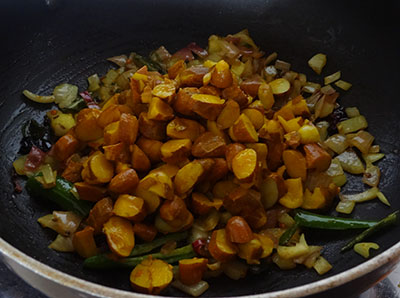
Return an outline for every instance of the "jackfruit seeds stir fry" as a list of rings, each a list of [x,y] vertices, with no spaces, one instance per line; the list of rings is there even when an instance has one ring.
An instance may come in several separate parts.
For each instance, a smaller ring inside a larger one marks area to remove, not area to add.
[[[63,252],[75,252],[85,259],[84,266],[96,270],[115,268],[129,268],[131,288],[142,293],[158,294],[170,284],[190,295],[199,296],[209,287],[207,279],[224,274],[235,280],[244,277],[251,266],[270,264],[286,270],[302,265],[323,275],[333,267],[322,255],[323,246],[308,245],[302,227],[337,230],[364,229],[344,250],[355,246],[358,253],[368,258],[370,248],[379,249],[376,243],[363,243],[364,238],[397,219],[397,211],[380,221],[367,221],[321,215],[335,204],[337,213],[350,214],[357,203],[377,198],[387,205],[391,205],[379,189],[380,169],[374,163],[385,157],[367,129],[367,120],[356,107],[343,108],[337,102],[340,94],[333,85],[347,91],[352,85],[342,80],[340,71],[324,77],[323,84],[308,81],[305,74],[292,71],[290,63],[277,59],[277,52],[267,55],[259,49],[245,30],[225,37],[210,36],[207,50],[193,43],[171,55],[163,45],[146,58],[136,53],[109,58],[117,67],[111,69],[102,78],[95,74],[89,77],[87,90],[79,92],[78,87],[67,83],[57,86],[51,96],[41,96],[25,90],[24,95],[35,102],[54,103],[59,107],[47,112],[44,124],[31,120],[23,128],[20,156],[14,163],[16,173],[27,176],[26,188],[30,194],[55,203],[61,209],[38,219],[41,225],[59,233],[49,248]],[[340,189],[346,182],[346,173],[362,175],[362,182],[370,187],[366,192],[355,194],[341,194]],[[307,62],[312,70],[320,74],[327,61],[326,55],[318,53]]]

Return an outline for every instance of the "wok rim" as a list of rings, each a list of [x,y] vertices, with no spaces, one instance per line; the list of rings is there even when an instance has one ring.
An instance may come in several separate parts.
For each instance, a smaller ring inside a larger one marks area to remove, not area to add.
[[[111,297],[136,298],[143,297],[143,294],[121,290],[105,286],[81,279],[60,271],[36,260],[22,252],[8,243],[0,236],[0,255],[10,259],[19,265],[49,281],[55,283],[59,286],[63,286],[75,291],[100,297]],[[327,278],[314,282],[288,289],[259,294],[244,295],[239,297],[264,298],[296,298],[319,293],[332,288],[337,287],[369,273],[384,265],[392,262],[397,263],[400,257],[400,241],[380,254],[350,269]],[[160,297],[153,295],[145,295],[148,297]]]

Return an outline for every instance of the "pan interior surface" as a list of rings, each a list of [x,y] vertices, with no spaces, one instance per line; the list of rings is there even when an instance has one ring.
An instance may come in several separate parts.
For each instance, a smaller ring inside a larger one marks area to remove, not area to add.
[[[399,192],[400,134],[398,88],[399,46],[396,40],[399,29],[394,13],[400,6],[394,1],[390,1],[382,8],[371,1],[366,1],[361,5],[344,1],[325,2],[312,0],[306,2],[292,1],[210,1],[167,1],[79,0],[63,1],[17,1],[5,0],[0,3],[0,32],[4,38],[0,52],[0,134],[2,150],[1,161],[0,237],[18,249],[39,261],[61,271],[86,280],[115,288],[129,290],[129,272],[124,270],[101,272],[82,269],[82,260],[73,254],[62,254],[46,248],[56,235],[40,227],[35,220],[55,208],[37,199],[30,198],[24,190],[22,194],[13,193],[12,163],[18,151],[22,124],[28,119],[34,118],[42,121],[44,114],[50,107],[30,102],[20,94],[25,88],[40,94],[50,94],[55,86],[63,82],[75,83],[83,90],[87,85],[86,78],[93,73],[104,74],[111,65],[105,58],[134,51],[146,54],[163,44],[171,53],[194,41],[205,47],[210,34],[225,35],[247,28],[257,44],[267,53],[278,52],[280,59],[290,62],[294,70],[305,73],[311,81],[320,81],[307,66],[308,59],[317,52],[328,54],[328,61],[323,76],[341,69],[343,79],[352,83],[354,88],[341,93],[339,102],[345,106],[357,106],[369,122],[369,129],[386,156],[379,164],[382,171],[380,187],[392,204],[391,210],[377,200],[357,205],[353,217],[365,219],[378,219],[400,207]],[[262,293],[286,289],[320,280],[347,270],[361,263],[365,260],[351,251],[341,254],[340,249],[355,233],[306,230],[307,240],[311,245],[324,245],[323,255],[334,266],[332,271],[320,278],[315,271],[299,267],[290,271],[280,271],[273,265],[255,269],[263,272],[235,282],[224,277],[210,280],[210,288],[204,296],[233,296]],[[373,237],[372,241],[379,243],[379,253],[399,242],[400,227],[394,227],[387,232]],[[344,192],[359,192],[365,190],[360,177],[351,177]],[[165,294],[178,296],[183,294],[171,288]]]

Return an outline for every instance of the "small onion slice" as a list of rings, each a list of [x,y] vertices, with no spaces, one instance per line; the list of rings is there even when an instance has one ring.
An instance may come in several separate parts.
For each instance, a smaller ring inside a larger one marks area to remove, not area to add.
[[[321,74],[323,67],[326,65],[327,59],[326,55],[321,53],[319,53],[315,55],[308,61],[308,65],[318,74]]]
[[[340,79],[341,75],[341,71],[338,71],[328,76],[324,77],[324,84],[327,85],[332,83]]]
[[[42,103],[51,103],[55,101],[55,96],[51,95],[52,96],[41,96],[33,93],[27,90],[24,90],[23,93],[27,98],[35,102]]]
[[[337,80],[339,81],[335,82],[335,85],[340,88],[346,91],[350,89],[352,86],[352,84],[342,80]]]
[[[205,281],[201,281],[193,285],[191,285],[189,286],[184,284],[178,280],[176,280],[171,283],[171,285],[174,287],[180,290],[186,294],[190,295],[194,297],[197,297],[201,295],[209,288],[209,284]]]

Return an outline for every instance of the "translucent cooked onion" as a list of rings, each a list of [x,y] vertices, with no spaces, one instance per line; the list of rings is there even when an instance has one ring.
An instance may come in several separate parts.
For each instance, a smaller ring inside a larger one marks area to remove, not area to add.
[[[94,74],[88,77],[88,81],[89,85],[88,90],[93,92],[94,91],[98,90],[100,87],[100,79],[97,74]]]
[[[337,156],[337,158],[340,162],[343,169],[347,172],[353,174],[360,174],[364,173],[364,166],[362,162],[358,156],[353,150],[349,149],[342,153]]]
[[[61,252],[72,252],[74,251],[74,247],[72,241],[72,237],[66,237],[59,234],[58,234],[56,238],[48,247],[54,250]]]
[[[339,81],[335,82],[335,85],[340,88],[346,91],[350,89],[352,86],[352,84],[342,80],[337,80]]]
[[[112,57],[106,59],[111,62],[112,62],[121,67],[124,66],[125,66],[126,63],[128,59],[129,58],[125,55],[118,55],[120,56],[116,56]]]
[[[381,192],[379,191],[377,194],[378,199],[383,203],[388,206],[391,206],[390,202],[388,200],[385,195]]]
[[[328,129],[330,125],[329,122],[325,121],[321,121],[316,124],[316,128],[317,127],[319,133],[321,142],[325,140],[327,140],[326,139],[328,135]]]
[[[55,101],[55,96],[41,96],[33,93],[27,90],[24,90],[23,93],[26,97],[35,102],[42,103],[51,103]]]
[[[336,72],[328,76],[324,77],[324,84],[327,85],[332,83],[340,79],[341,75],[341,72],[339,71]]]
[[[272,62],[277,59],[278,55],[276,52],[271,53],[267,58],[266,57],[264,64],[265,62],[265,66],[267,66]]]
[[[53,214],[49,214],[42,217],[37,220],[43,226],[41,227],[46,227],[51,229],[64,236],[68,237],[74,233],[78,228],[82,218],[70,211],[66,212],[62,211],[54,211]]]
[[[376,198],[379,191],[380,190],[376,187],[373,187],[361,193],[353,194],[349,195],[340,194],[340,200],[343,201],[349,201],[357,203],[368,201]]]
[[[321,53],[319,53],[315,55],[308,61],[308,65],[318,74],[321,74],[323,68],[326,64],[327,60],[326,55]]]
[[[347,136],[347,140],[348,138],[350,144],[358,149],[364,154],[368,154],[369,151],[372,144],[374,140],[374,138],[369,132],[362,130],[360,132],[359,130],[356,134],[348,135]]]
[[[245,277],[247,273],[248,267],[246,264],[237,260],[233,260],[222,264],[222,268],[224,273],[230,278],[234,280],[238,280]]]
[[[78,87],[74,85],[70,84],[61,84],[57,86],[56,86],[53,92],[55,99],[56,105],[57,103],[60,108],[64,108],[67,107],[73,103],[76,99],[78,95]]]
[[[58,232],[63,235],[66,236],[72,235],[78,228],[80,223],[82,220],[82,218],[74,213],[70,211],[54,211],[53,214],[53,220],[57,222],[58,226]]]
[[[329,95],[334,93],[337,91],[329,84],[321,88],[321,92],[324,94]]]
[[[180,290],[185,293],[194,297],[197,297],[201,295],[209,288],[209,284],[205,281],[201,281],[193,285],[191,285],[189,286],[184,284],[178,280],[176,280],[171,283],[171,285],[174,287]]]
[[[13,166],[15,170],[18,175],[25,175],[26,173],[25,168],[25,164],[27,157],[27,155],[23,155],[19,157],[13,162]]]
[[[354,209],[355,205],[355,202],[351,201],[340,201],[337,206],[336,209],[337,212],[345,214],[351,214]]]
[[[348,117],[351,118],[356,117],[360,115],[360,113],[357,107],[349,107],[345,109],[345,111]]]
[[[364,154],[362,155],[365,162],[368,163],[373,163],[378,161],[384,157],[385,157],[385,154],[381,153],[367,153],[369,154]]]
[[[345,134],[354,132],[368,127],[368,125],[367,121],[364,116],[360,115],[343,121],[338,123],[337,127],[339,132],[340,133]]]
[[[327,146],[336,153],[339,154],[340,154],[345,151],[348,147],[349,145],[346,136],[340,134],[337,134],[333,135],[326,140],[325,140],[324,144]]]
[[[239,48],[235,46],[235,45],[224,40],[221,40],[220,45],[220,46],[224,53],[224,57],[225,56],[229,58],[234,58],[238,56],[240,52]]]
[[[376,250],[379,249],[379,245],[375,243],[371,242],[362,242],[354,245],[354,251],[359,254],[365,258],[369,258],[370,254],[369,251],[371,248]]]
[[[40,167],[40,172],[42,173],[44,181],[47,185],[55,185],[56,179],[56,175],[54,175],[54,173],[50,165],[48,164],[46,164]]]
[[[321,89],[321,85],[317,83],[311,82],[306,82],[302,89],[302,91],[312,94]]]
[[[332,265],[324,258],[321,256],[319,257],[318,257],[313,267],[317,272],[320,275],[322,275],[326,273],[332,269]]]
[[[286,72],[290,70],[291,64],[285,61],[281,60],[276,60],[275,64],[275,68],[284,72]]]

